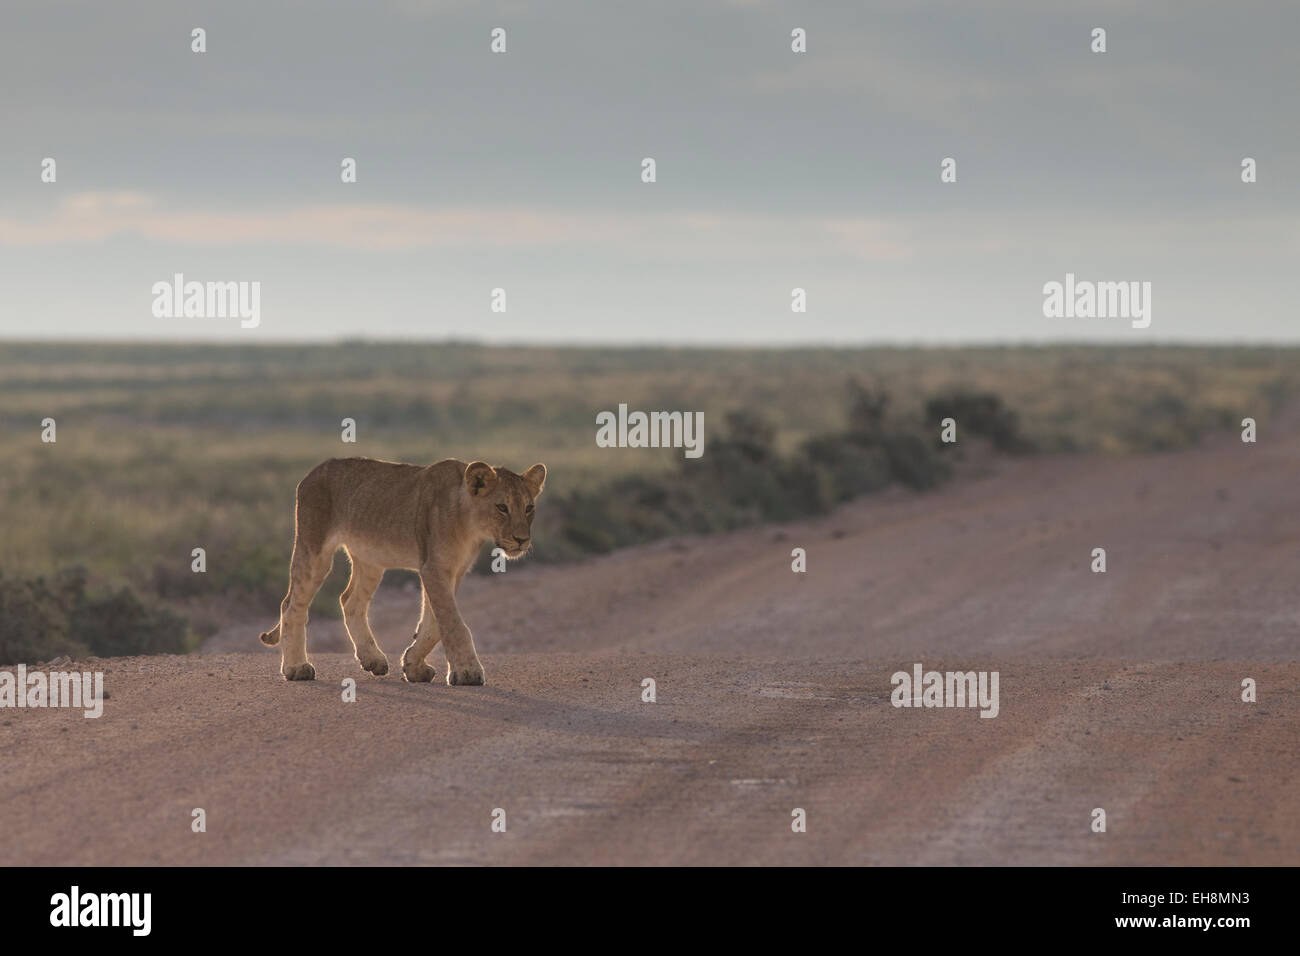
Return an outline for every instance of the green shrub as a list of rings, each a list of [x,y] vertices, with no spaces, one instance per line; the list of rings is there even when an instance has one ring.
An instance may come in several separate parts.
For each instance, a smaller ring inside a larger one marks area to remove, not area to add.
[[[105,657],[144,654],[166,654],[187,653],[194,648],[186,620],[168,609],[146,605],[130,588],[124,588],[93,598],[87,597],[76,606],[70,618],[71,633],[80,642],[84,642],[94,655]]]
[[[830,484],[830,494],[836,504],[864,494],[873,493],[886,487],[893,479],[889,457],[882,447],[847,441],[840,435],[823,435],[810,438],[802,444],[801,450],[813,467],[827,476]]]
[[[64,597],[49,586],[44,578],[23,579],[8,577],[0,571],[0,664],[29,663],[62,655],[85,656],[89,648],[69,637],[69,626]]]
[[[674,472],[623,476],[595,490],[557,495],[545,511],[543,540],[557,541],[538,553],[545,560],[565,559],[584,553],[601,552],[675,534],[718,532],[768,521],[785,521],[825,512],[837,504],[896,482],[921,491],[935,486],[950,476],[951,469],[932,440],[926,422],[895,422],[888,418],[889,395],[853,379],[848,382],[847,428],[841,432],[816,435],[802,442],[794,455],[782,456],[777,447],[777,428],[750,410],[729,412],[721,434],[710,439],[702,459],[682,459]],[[994,396],[980,396],[974,405],[957,404],[959,409],[978,408],[972,429],[988,428],[1004,448],[1023,448],[1015,430],[1015,419]]]
[[[924,490],[935,487],[950,475],[950,467],[936,453],[934,445],[917,434],[907,433],[895,433],[884,436],[881,446],[889,462],[890,474],[901,483],[913,489]]]
[[[62,655],[79,656],[114,656],[138,654],[188,653],[195,644],[186,620],[169,610],[146,604],[127,587],[98,594],[87,593],[85,570],[76,567],[59,573],[51,583],[42,577],[27,579],[0,576],[0,663],[32,663]]]
[[[925,405],[926,421],[936,429],[943,419],[952,418],[963,431],[988,438],[999,451],[1015,454],[1031,451],[1033,446],[1021,433],[1017,414],[1004,406],[1000,397],[991,393],[956,389],[931,398]]]

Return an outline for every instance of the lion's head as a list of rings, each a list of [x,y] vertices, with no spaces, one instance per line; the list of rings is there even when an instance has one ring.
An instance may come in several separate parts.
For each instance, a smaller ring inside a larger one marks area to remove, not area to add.
[[[474,461],[467,466],[464,479],[472,504],[472,515],[479,533],[495,542],[510,559],[520,558],[529,549],[531,542],[531,527],[535,511],[535,501],[542,491],[546,476],[546,466],[540,463],[535,464],[520,475],[500,467],[495,468],[481,461]]]

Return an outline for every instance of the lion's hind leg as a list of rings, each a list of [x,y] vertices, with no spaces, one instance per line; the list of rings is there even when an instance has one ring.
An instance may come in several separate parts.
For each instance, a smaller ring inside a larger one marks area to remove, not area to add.
[[[363,563],[349,552],[352,567],[350,581],[340,597],[345,626],[354,647],[356,659],[363,669],[377,676],[388,674],[389,667],[388,660],[378,645],[368,622],[368,609],[373,596],[383,577],[384,569],[376,565]]]
[[[295,542],[291,566],[291,578],[289,591],[282,603],[280,634],[282,641],[282,673],[286,680],[313,680],[315,675],[314,667],[308,659],[306,648],[306,628],[310,604],[331,570],[334,552],[323,547],[311,548],[300,533]]]

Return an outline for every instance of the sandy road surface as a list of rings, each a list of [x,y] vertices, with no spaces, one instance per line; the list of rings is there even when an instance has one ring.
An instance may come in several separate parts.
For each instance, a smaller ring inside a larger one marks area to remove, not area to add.
[[[921,497],[897,491],[853,504],[821,520],[712,538],[665,542],[569,567],[512,566],[507,575],[467,580],[461,602],[487,668],[488,687],[456,688],[371,678],[353,663],[338,622],[315,621],[308,633],[318,681],[287,685],[255,636],[268,622],[252,620],[216,637],[201,656],[103,661],[110,698],[99,721],[68,711],[0,711],[0,825],[5,863],[71,864],[448,863],[949,863],[1300,864],[1300,428],[1293,415],[1251,447],[1229,437],[1186,452],[1121,460],[1054,459],[996,463],[993,473]],[[921,661],[927,669],[999,671],[1000,715],[982,720],[976,710],[892,708],[890,675]],[[391,661],[406,643],[418,612],[417,594],[388,590],[377,597],[371,619]],[[790,573],[790,548],[807,548],[808,574]],[[1107,548],[1108,573],[1089,572],[1092,548]],[[1108,833],[1089,832],[1092,808],[1107,809]],[[1258,681],[1259,703],[1240,702],[1242,678]],[[358,702],[342,703],[340,681],[357,678]],[[641,703],[642,678],[656,679],[658,703]],[[207,833],[190,832],[192,808],[206,809]],[[790,832],[794,807],[807,810],[807,833]],[[490,832],[493,808],[506,810],[507,832]]]

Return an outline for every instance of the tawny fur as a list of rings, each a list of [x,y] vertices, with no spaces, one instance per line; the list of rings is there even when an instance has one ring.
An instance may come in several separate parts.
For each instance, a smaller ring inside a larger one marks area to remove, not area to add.
[[[385,570],[393,567],[418,571],[423,591],[422,613],[412,642],[401,658],[404,679],[428,683],[436,674],[425,658],[441,640],[448,661],[447,684],[484,684],[484,672],[470,633],[457,608],[455,594],[483,544],[491,540],[512,559],[520,557],[530,548],[534,503],[544,484],[547,469],[539,462],[520,475],[483,463],[446,459],[428,467],[364,458],[330,459],[313,469],[298,485],[289,590],[282,604],[280,623],[259,637],[269,647],[283,641],[281,671],[286,680],[312,680],[316,673],[306,654],[306,628],[309,605],[329,573],[336,550],[344,546],[352,563],[351,579],[341,598],[345,625],[362,668],[380,677],[388,672],[388,662],[370,630],[366,612]]]

